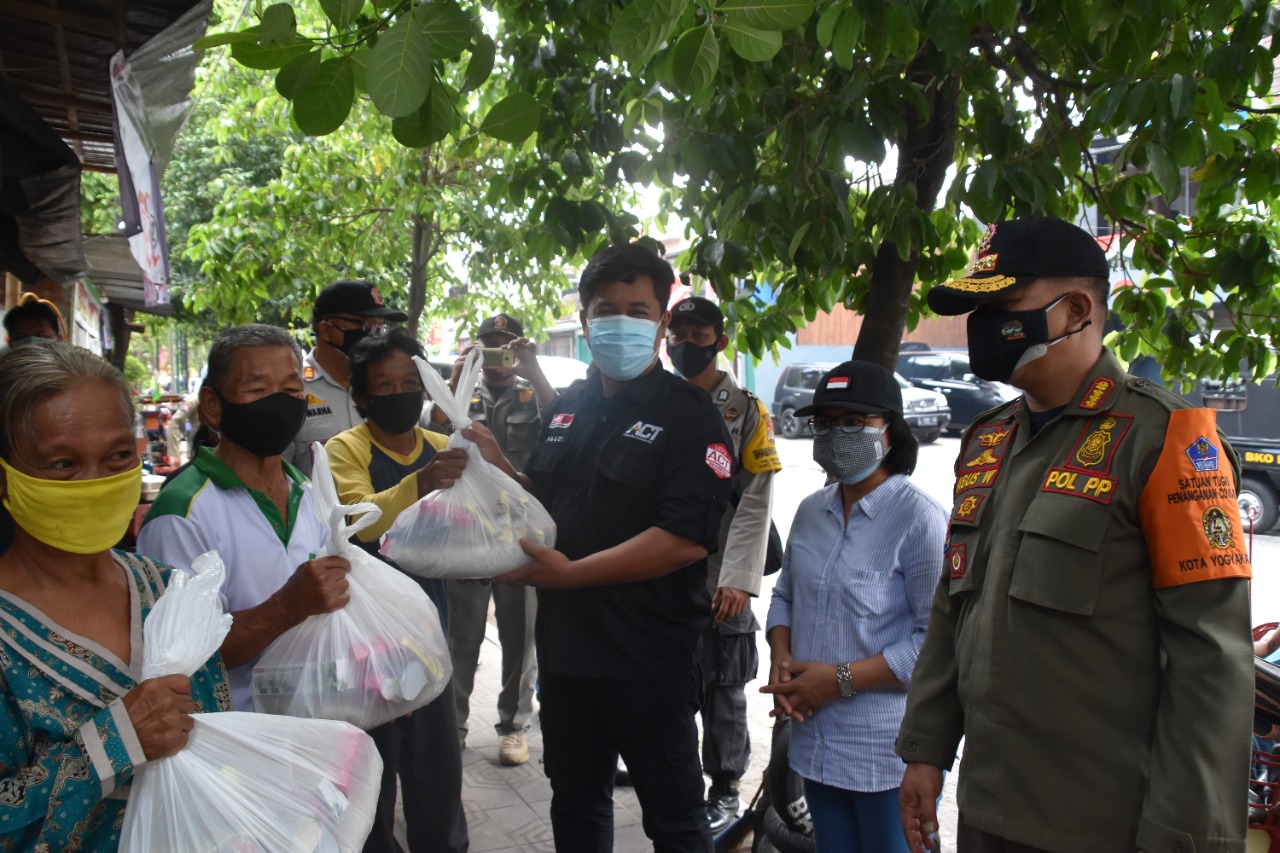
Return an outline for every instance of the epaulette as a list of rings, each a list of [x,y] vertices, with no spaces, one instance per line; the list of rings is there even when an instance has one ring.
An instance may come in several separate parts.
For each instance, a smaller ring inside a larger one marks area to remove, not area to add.
[[[1156,402],[1169,411],[1178,409],[1195,408],[1189,402],[1162,386],[1144,377],[1127,376],[1125,380],[1125,386],[1127,390],[1148,398]]]

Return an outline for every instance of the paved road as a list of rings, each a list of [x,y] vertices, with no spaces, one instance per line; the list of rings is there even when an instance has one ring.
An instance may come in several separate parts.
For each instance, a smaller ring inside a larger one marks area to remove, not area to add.
[[[777,445],[785,468],[776,476],[774,518],[785,541],[796,507],[804,497],[823,486],[825,475],[811,458],[812,441],[808,439],[789,440],[780,438]],[[1280,535],[1274,533],[1254,537],[1253,624],[1280,620]],[[913,479],[945,506],[951,506],[952,466],[959,449],[959,439],[943,438],[933,444],[921,446],[918,467]],[[744,780],[744,800],[754,791],[767,760],[771,700],[756,692],[753,684],[748,690],[754,751],[751,770]],[[954,831],[956,820],[954,793],[955,773],[948,776],[941,816],[944,849],[954,850]],[[763,625],[774,578],[766,578],[760,598],[753,602],[753,608]],[[768,649],[762,631],[759,637],[762,678],[767,676]]]

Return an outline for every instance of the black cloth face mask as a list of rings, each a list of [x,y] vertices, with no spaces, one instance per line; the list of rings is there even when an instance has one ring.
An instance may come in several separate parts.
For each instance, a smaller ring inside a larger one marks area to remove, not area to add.
[[[362,328],[348,329],[343,329],[339,328],[343,335],[343,340],[341,344],[335,347],[345,355],[349,357],[354,346],[370,334]]]
[[[284,392],[278,392],[247,403],[231,403],[220,393],[215,391],[221,402],[221,422],[218,430],[221,436],[259,457],[269,457],[282,454],[294,440],[305,420],[307,405],[306,400]]]
[[[382,429],[391,434],[396,435],[408,432],[419,423],[424,405],[424,392],[420,391],[405,392],[366,397],[364,407],[368,419]]]
[[[717,353],[717,344],[702,346],[686,340],[668,348],[669,353],[672,363],[681,376],[690,377],[699,375],[715,360]]]
[[[1017,369],[1047,353],[1049,347],[1081,331],[1092,323],[1088,319],[1080,328],[1050,340],[1047,314],[1070,294],[1064,294],[1043,307],[1022,311],[1008,311],[992,306],[979,307],[969,315],[967,323],[970,364],[973,371],[978,377],[991,381],[1008,382]]]

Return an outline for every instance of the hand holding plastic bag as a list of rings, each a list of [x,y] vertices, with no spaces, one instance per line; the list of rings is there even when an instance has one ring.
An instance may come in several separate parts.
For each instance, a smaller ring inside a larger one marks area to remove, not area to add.
[[[456,390],[452,392],[428,362],[415,357],[425,389],[455,426],[448,447],[465,449],[468,459],[462,475],[450,488],[435,490],[401,513],[384,537],[381,552],[411,574],[433,578],[488,578],[508,573],[530,561],[518,543],[523,538],[546,547],[555,547],[555,523],[540,502],[508,475],[483,458],[477,445],[460,434],[471,424],[468,412],[472,393],[482,365],[480,349],[473,349],[467,358]]]
[[[312,616],[274,640],[254,665],[251,683],[255,708],[262,712],[299,717],[343,720],[367,730],[419,709],[440,695],[452,676],[452,665],[437,609],[417,583],[350,542],[350,536],[379,519],[382,511],[372,503],[341,505],[324,448],[314,444],[313,507],[330,532],[322,555],[338,555],[350,561],[348,605],[336,611]],[[348,515],[362,516],[348,525]]]
[[[135,774],[124,819],[119,850],[128,853],[179,851],[186,853],[353,853],[361,850],[373,822],[383,764],[370,737],[353,726],[336,721],[298,720],[241,712],[211,714],[197,714],[185,748],[173,756],[145,763]],[[167,589],[144,623],[143,680],[179,673],[190,676],[217,651],[231,626],[231,617],[224,613],[219,593],[226,572],[215,551],[207,553],[193,563],[194,576],[172,572]]]

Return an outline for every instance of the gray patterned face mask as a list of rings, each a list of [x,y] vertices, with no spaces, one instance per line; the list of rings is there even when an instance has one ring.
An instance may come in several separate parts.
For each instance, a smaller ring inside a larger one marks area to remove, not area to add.
[[[887,425],[877,428],[868,426],[851,433],[835,426],[827,434],[814,436],[813,458],[828,474],[843,484],[852,485],[866,479],[879,467],[886,454],[883,436],[887,429]]]

